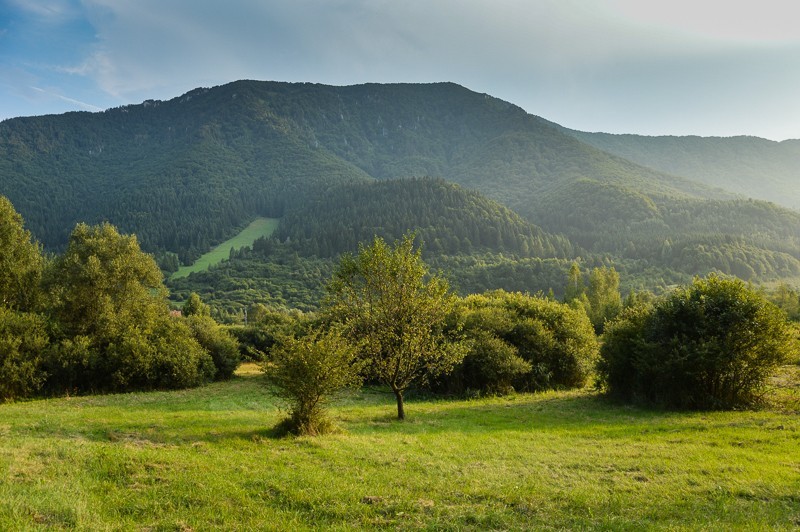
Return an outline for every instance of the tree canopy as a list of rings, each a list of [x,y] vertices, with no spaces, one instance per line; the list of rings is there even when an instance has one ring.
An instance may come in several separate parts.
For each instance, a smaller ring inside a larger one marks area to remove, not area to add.
[[[16,211],[10,201],[5,196],[0,196],[0,305],[10,309],[27,311],[34,308],[38,297],[40,281],[44,262],[39,246],[32,241],[30,232],[24,229],[22,216]]]

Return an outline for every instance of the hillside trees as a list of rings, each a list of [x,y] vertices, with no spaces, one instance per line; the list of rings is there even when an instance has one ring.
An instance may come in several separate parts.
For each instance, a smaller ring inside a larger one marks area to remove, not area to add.
[[[712,275],[705,279],[698,278],[689,286],[677,289],[652,307],[638,306],[629,307],[607,328],[598,368],[600,381],[610,395],[629,401],[643,401],[677,408],[732,408],[750,405],[758,399],[760,391],[776,366],[789,358],[798,348],[784,313],[738,279],[723,278]]]
[[[524,220],[511,210],[477,193],[439,179],[415,178],[346,184],[328,189],[302,203],[300,209],[287,212],[276,233],[277,240],[291,242],[302,254],[326,257],[356,250],[359,243],[377,236],[393,241],[412,228],[420,239],[426,242],[425,252],[431,255],[469,254],[487,250],[504,252],[524,257],[564,257],[572,254],[572,247],[566,239],[545,232]]]
[[[429,273],[421,257],[420,249],[413,249],[414,234],[407,234],[391,248],[383,239],[376,237],[369,246],[361,245],[357,256],[344,255],[329,285],[325,311],[332,319],[343,324],[345,334],[358,345],[359,351],[367,362],[367,370],[370,375],[390,387],[396,398],[398,419],[405,419],[404,393],[412,383],[449,371],[464,357],[464,348],[459,344],[449,342],[445,334],[446,319],[454,304],[454,297],[450,295],[447,282]]]

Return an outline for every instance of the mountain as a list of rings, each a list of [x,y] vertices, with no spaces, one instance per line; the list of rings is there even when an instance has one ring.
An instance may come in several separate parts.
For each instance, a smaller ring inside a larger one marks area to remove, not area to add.
[[[242,81],[210,89],[198,89],[166,102],[150,101],[97,113],[68,113],[63,115],[12,119],[0,123],[0,192],[9,197],[28,222],[30,229],[48,248],[63,245],[72,226],[79,221],[95,222],[107,219],[125,231],[137,233],[146,249],[177,252],[185,263],[232,234],[257,215],[280,217],[296,200],[331,185],[353,181],[430,175],[444,178],[482,192],[527,216],[540,193],[584,177],[633,184],[642,191],[715,198],[720,194],[685,180],[644,168],[584,144],[506,102],[452,84],[331,86]]]
[[[661,285],[717,270],[755,280],[797,276],[800,271],[800,213],[761,201],[742,199],[732,180],[681,178],[682,167],[657,169],[608,152],[593,135],[585,138],[502,100],[450,83],[333,86],[271,82],[239,81],[209,89],[197,89],[168,101],[150,101],[100,112],[11,119],[0,123],[0,193],[9,197],[36,237],[50,250],[60,250],[75,223],[107,220],[139,237],[143,248],[165,258],[176,252],[184,264],[236,233],[259,215],[282,219],[274,238],[232,256],[204,285],[246,300],[259,290],[276,290],[276,280],[303,274],[300,285],[278,287],[286,304],[308,301],[337,254],[377,234],[392,238],[411,226],[425,239],[429,259],[452,271],[460,287],[506,287],[535,290],[559,277],[566,261],[580,256],[586,265],[615,264],[631,278]],[[746,190],[760,187],[741,177]]]
[[[661,171],[686,177],[709,186],[723,188],[743,196],[775,202],[786,207],[800,210],[800,140],[789,140],[777,142],[755,137],[743,136],[725,138],[688,136],[658,136],[620,135],[604,133],[588,133],[562,128],[561,130],[590,145],[639,164]]]

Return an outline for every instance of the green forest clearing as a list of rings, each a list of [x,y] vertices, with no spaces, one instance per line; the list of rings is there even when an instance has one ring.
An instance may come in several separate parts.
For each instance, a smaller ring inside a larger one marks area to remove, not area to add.
[[[252,246],[256,239],[269,236],[278,228],[279,219],[275,218],[268,218],[258,217],[244,229],[234,237],[220,244],[207,253],[198,258],[191,266],[181,266],[170,278],[175,279],[185,277],[193,273],[205,271],[211,267],[229,258],[231,249],[239,249],[248,246]]]
[[[797,366],[784,367],[769,392],[769,406],[761,411],[679,413],[614,405],[589,389],[467,400],[409,399],[409,420],[396,422],[392,395],[370,388],[340,398],[330,410],[341,431],[321,437],[276,437],[271,429],[285,415],[254,364],[245,364],[233,380],[184,391],[59,398],[0,405],[0,529],[141,529],[145,530],[418,528],[439,529],[735,529],[793,529],[800,526],[800,384]]]

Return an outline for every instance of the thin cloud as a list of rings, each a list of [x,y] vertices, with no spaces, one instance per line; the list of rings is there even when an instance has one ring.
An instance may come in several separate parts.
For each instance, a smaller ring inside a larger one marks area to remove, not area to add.
[[[67,102],[76,105],[84,110],[98,112],[104,110],[100,107],[53,92],[34,86],[28,87],[35,92]]]
[[[55,23],[59,23],[79,15],[79,10],[73,1],[66,0],[6,0],[14,8],[18,11],[36,17],[40,22]]]

